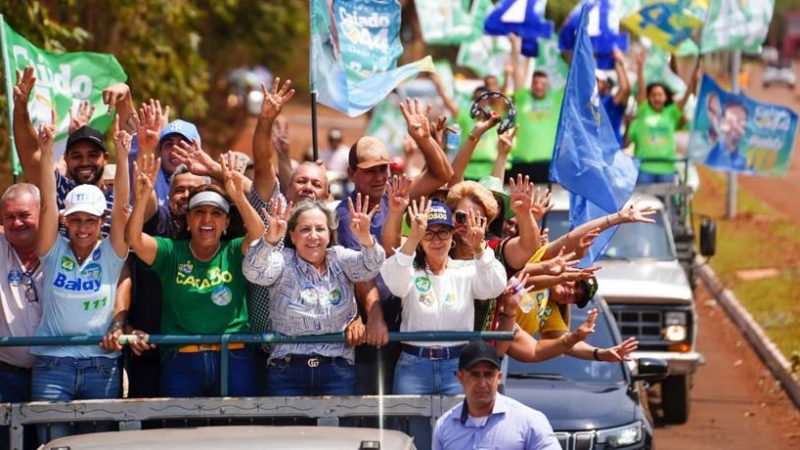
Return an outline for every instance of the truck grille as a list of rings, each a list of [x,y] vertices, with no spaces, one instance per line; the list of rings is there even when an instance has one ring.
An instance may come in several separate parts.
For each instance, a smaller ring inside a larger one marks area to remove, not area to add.
[[[632,336],[642,340],[660,340],[662,331],[663,323],[662,312],[653,310],[648,311],[626,310],[614,310],[613,313],[621,334],[624,339]]]
[[[556,432],[555,434],[563,450],[590,450],[594,449],[595,433],[591,431],[586,432],[577,432],[573,433],[565,432]]]

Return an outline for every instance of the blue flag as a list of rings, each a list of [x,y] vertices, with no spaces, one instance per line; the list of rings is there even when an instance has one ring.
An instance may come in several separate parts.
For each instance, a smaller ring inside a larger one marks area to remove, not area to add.
[[[318,94],[319,102],[354,117],[367,111],[384,99],[398,84],[422,71],[432,72],[434,68],[430,56],[395,69],[396,61],[403,50],[399,40],[400,18],[400,6],[397,0],[382,1],[374,0],[311,0],[311,86]]]
[[[573,50],[582,9],[585,4],[590,8],[590,19],[588,23],[588,30],[594,51],[597,56],[597,63],[600,69],[613,69],[615,64],[612,51],[616,48],[623,52],[628,51],[628,34],[619,32],[619,5],[612,0],[583,0],[570,13],[559,33],[559,46],[562,51]]]
[[[504,36],[513,33],[519,36],[522,40],[521,54],[532,57],[538,56],[538,39],[548,39],[554,31],[554,25],[552,21],[545,20],[544,14],[547,0],[503,0],[486,18],[484,24],[484,32],[489,35]]]
[[[633,193],[638,173],[638,164],[620,150],[607,114],[599,99],[596,83],[592,43],[587,28],[589,8],[585,6],[582,10],[574,52],[565,90],[550,170],[550,180],[558,183],[570,192],[570,222],[572,229],[589,221],[620,210]],[[615,231],[614,227],[603,232],[594,242],[582,261],[581,266],[590,265],[602,255]]]

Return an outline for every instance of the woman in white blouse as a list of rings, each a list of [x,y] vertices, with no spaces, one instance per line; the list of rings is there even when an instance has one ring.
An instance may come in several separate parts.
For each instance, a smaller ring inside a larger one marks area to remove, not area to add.
[[[472,331],[474,322],[474,299],[495,299],[504,289],[507,281],[504,268],[491,251],[484,251],[483,242],[487,220],[471,213],[467,217],[468,227],[466,242],[475,249],[474,260],[453,260],[448,255],[453,244],[454,225],[451,211],[444,203],[434,200],[426,204],[423,197],[419,204],[413,201],[409,208],[410,234],[398,251],[384,263],[380,273],[391,292],[402,299],[402,312],[401,331]],[[402,345],[402,353],[395,370],[394,394],[458,394],[463,391],[454,373],[458,370],[458,360],[463,342],[407,342]]]

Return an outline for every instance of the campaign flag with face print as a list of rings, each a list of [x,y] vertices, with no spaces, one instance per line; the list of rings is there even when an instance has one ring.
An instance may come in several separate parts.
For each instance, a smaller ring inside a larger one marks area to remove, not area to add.
[[[433,63],[429,56],[418,61],[396,68],[396,62],[403,50],[399,38],[401,6],[396,0],[311,0],[311,65],[310,74],[312,90],[317,92],[319,102],[354,117],[368,111],[386,97],[398,84],[422,71],[433,71]]]
[[[745,173],[753,175],[773,176],[785,176],[788,170],[797,128],[798,114],[786,107],[758,102],[742,94],[734,94],[721,88],[711,77],[704,75],[702,82],[689,143],[690,159],[720,171]]]
[[[706,22],[703,28],[700,47],[702,52],[706,53],[724,49],[740,50],[747,53],[757,54],[761,52],[761,45],[767,36],[774,9],[774,0],[764,0],[744,2],[739,0],[711,0],[709,6]]]
[[[571,228],[618,211],[623,207],[633,193],[638,173],[638,165],[636,161],[619,150],[619,146],[605,109],[600,102],[595,75],[595,64],[592,45],[588,31],[589,7],[585,6],[581,12],[581,19],[565,90],[550,170],[550,180],[558,183],[570,192],[570,207],[569,216]],[[587,266],[602,256],[617,227],[612,227],[599,235],[594,241],[581,262],[581,266]]]
[[[70,108],[76,108],[84,100],[97,107],[88,125],[103,132],[110,126],[113,116],[105,114],[107,110],[102,101],[102,90],[113,84],[127,81],[127,76],[119,63],[113,55],[89,52],[55,53],[40,49],[12,29],[0,14],[0,28],[9,119],[9,123],[13,123],[13,87],[16,82],[16,71],[22,72],[26,66],[33,66],[36,83],[31,93],[28,105],[29,114],[34,127],[44,123],[51,123],[53,110],[56,118],[55,128],[56,134],[54,149],[54,159],[59,160],[65,149],[70,119],[69,114]],[[22,171],[16,152],[12,149],[12,170],[15,175],[20,175]],[[13,144],[13,130],[9,130]]]

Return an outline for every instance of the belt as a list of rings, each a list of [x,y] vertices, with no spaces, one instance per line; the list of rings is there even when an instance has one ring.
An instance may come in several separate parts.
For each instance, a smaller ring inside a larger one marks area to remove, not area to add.
[[[451,359],[458,358],[460,355],[462,345],[454,346],[441,346],[423,347],[406,344],[402,344],[402,351],[409,354],[422,358],[434,360],[445,359]]]
[[[181,353],[193,353],[211,351],[221,351],[221,344],[213,343],[215,344],[193,344],[180,347],[177,351]],[[245,343],[229,343],[227,346],[228,350],[236,350],[245,348]]]
[[[4,370],[8,371],[19,372],[30,373],[31,369],[12,365],[7,363],[3,361],[0,361],[0,370]]]
[[[317,367],[323,363],[329,363],[334,361],[340,357],[336,357],[322,356],[314,354],[310,355],[305,355],[291,354],[279,359],[283,359],[290,364],[305,365],[312,368]]]

